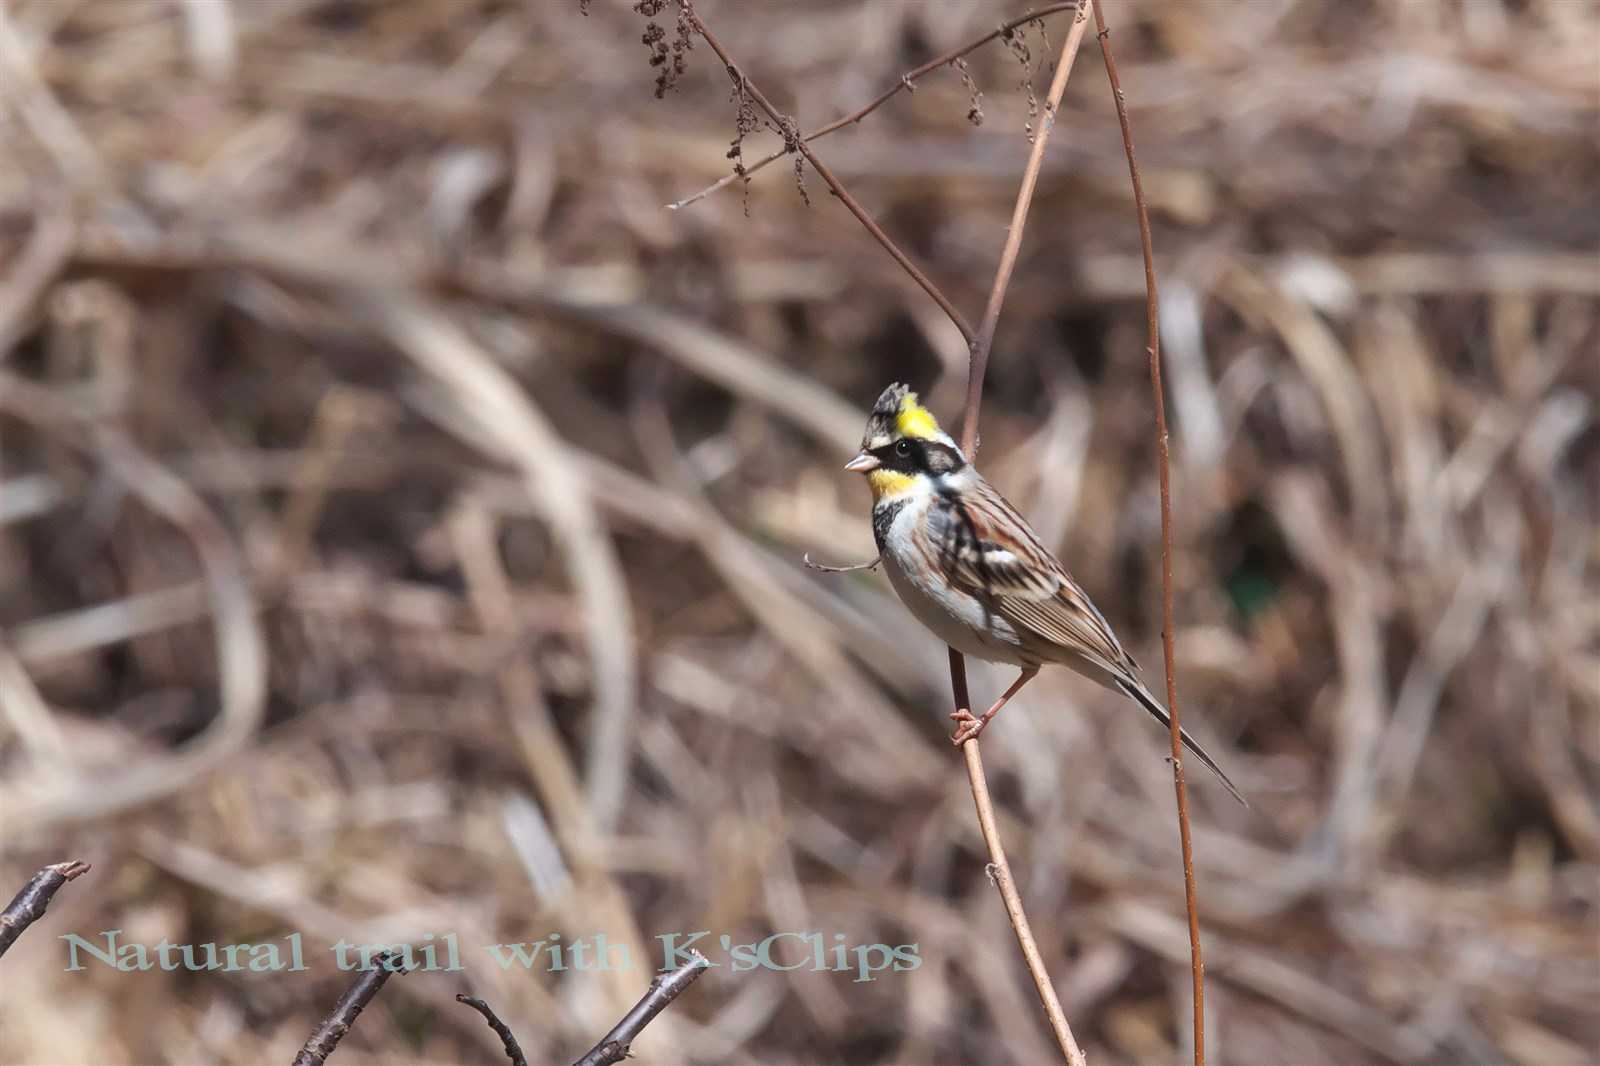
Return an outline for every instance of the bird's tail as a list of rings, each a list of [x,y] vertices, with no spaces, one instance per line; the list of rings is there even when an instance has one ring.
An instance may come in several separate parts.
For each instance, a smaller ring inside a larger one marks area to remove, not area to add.
[[[1119,679],[1115,683],[1120,690],[1133,699],[1170,730],[1170,716],[1166,708],[1140,684]],[[1183,745],[1214,773],[1228,790],[1243,806],[1250,807],[1240,791],[1205,750],[1180,725],[1180,734]]]

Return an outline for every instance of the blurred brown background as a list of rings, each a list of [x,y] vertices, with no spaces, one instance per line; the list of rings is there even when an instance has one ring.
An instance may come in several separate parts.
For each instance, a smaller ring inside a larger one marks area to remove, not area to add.
[[[393,980],[334,1062],[499,1062],[499,1043],[453,994],[475,990],[513,1022],[534,1062],[569,1062],[642,993],[665,934],[712,930],[699,947],[815,930],[831,945],[918,944],[919,967],[902,973],[815,972],[792,937],[766,969],[712,971],[637,1046],[648,1063],[1047,1063],[1052,1051],[994,889],[949,725],[944,653],[872,574],[818,575],[800,564],[870,558],[867,488],[840,470],[881,387],[905,379],[953,423],[966,371],[961,339],[808,171],[805,203],[788,160],[676,212],[663,208],[725,175],[736,120],[727,77],[702,44],[661,101],[641,16],[615,0],[109,0],[13,0],[0,27],[0,898],[46,861],[93,862],[0,964],[0,1060],[12,1063],[286,1063],[346,983],[328,947],[457,935],[464,969]],[[1214,1064],[1582,1064],[1600,1041],[1600,540],[1600,261],[1600,10],[1586,0],[1119,0],[1108,6],[1156,227],[1174,457],[1182,714],[1255,801],[1249,812],[1192,772]],[[982,466],[1059,551],[1160,687],[1158,526],[1137,233],[1112,105],[1091,33],[1070,82],[987,380]],[[1052,670],[999,719],[984,744],[1013,866],[1074,1028],[1095,1064],[1176,1062],[1188,1055],[1187,945],[1165,734],[1124,701]],[[1027,149],[1025,126],[1066,27],[1060,16],[969,57],[983,124],[958,70],[941,70],[817,151],[973,318],[982,307]],[[810,130],[1024,8],[1000,3],[703,3],[698,8],[765,92]],[[304,939],[307,973],[66,972],[65,932],[153,944]],[[632,945],[633,972],[501,970],[483,948],[558,934]],[[990,700],[1011,673],[975,667],[974,699]],[[780,143],[753,132],[747,160]]]

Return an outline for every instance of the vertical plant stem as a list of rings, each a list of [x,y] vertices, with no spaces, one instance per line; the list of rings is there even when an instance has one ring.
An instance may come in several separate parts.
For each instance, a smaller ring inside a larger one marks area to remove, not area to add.
[[[1041,169],[1045,148],[1056,121],[1059,105],[1088,21],[1087,10],[1081,3],[1064,43],[1044,108],[1044,116],[1034,140],[1021,182],[997,272],[976,337],[972,339],[968,387],[961,434],[961,447],[969,459],[975,459],[982,385],[1002,306],[1019,253],[1028,213]]]
[[[969,459],[975,459],[983,380],[1006,292],[1018,257],[1028,215],[1049,137],[1053,130],[1064,89],[1087,26],[1087,11],[1081,3],[1064,43],[1044,108],[1044,118],[1034,140],[1019,188],[1008,233],[986,307],[976,335],[970,338],[969,376],[960,443]],[[1036,943],[999,836],[977,737],[963,743],[963,752],[982,834],[991,857],[990,868],[1058,1047],[1069,1066],[1084,1066],[1085,1059],[1073,1036]],[[958,710],[972,711],[962,654],[953,649],[948,650],[953,693]]]
[[[1100,1],[1091,0],[1101,49],[1113,95],[1128,164],[1140,234],[1145,274],[1149,369],[1156,422],[1161,528],[1162,635],[1174,785],[1179,825],[1190,948],[1193,995],[1193,1041],[1195,1066],[1205,1066],[1204,1017],[1204,971],[1185,773],[1183,766],[1175,659],[1169,434],[1166,421],[1160,355],[1158,287],[1154,266],[1151,230],[1125,102]]]
[[[989,873],[1000,894],[1053,1034],[1069,1066],[1086,1066],[1086,1060],[1072,1033],[1033,935],[1000,838],[979,747],[979,740],[975,736],[962,745],[981,832],[991,859]],[[952,648],[948,651],[953,692],[958,709],[971,710],[963,656]]]

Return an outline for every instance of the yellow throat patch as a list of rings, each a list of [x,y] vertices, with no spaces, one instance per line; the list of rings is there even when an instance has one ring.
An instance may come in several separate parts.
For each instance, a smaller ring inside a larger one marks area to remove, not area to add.
[[[907,393],[902,401],[896,420],[896,428],[903,436],[922,439],[935,438],[940,432],[938,424],[931,412],[920,404],[916,393]]]
[[[915,484],[915,476],[879,467],[868,473],[868,481],[875,501],[888,497],[897,496],[909,490]]]

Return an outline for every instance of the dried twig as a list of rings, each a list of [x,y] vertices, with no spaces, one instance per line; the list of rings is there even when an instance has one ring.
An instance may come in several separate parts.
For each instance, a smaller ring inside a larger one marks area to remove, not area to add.
[[[835,566],[818,563],[812,560],[808,552],[803,555],[803,563],[807,568],[826,573],[846,573],[873,569],[882,563],[881,556],[876,556],[872,560],[862,563]]]
[[[480,998],[458,993],[456,1000],[478,1011],[487,1021],[490,1027],[502,1041],[507,1056],[514,1066],[527,1066],[527,1061],[514,1034],[485,1001]]]
[[[976,335],[960,312],[943,293],[887,234],[840,182],[802,138],[791,138],[790,143],[812,166],[834,194],[880,244],[946,314],[970,343]],[[689,0],[680,0],[685,17],[725,65],[736,86],[759,106],[780,129],[788,128],[793,120],[779,111],[739,68],[720,41],[709,31]]]
[[[1158,295],[1151,230],[1123,92],[1109,42],[1109,33],[1100,3],[1091,0],[1101,49],[1113,94],[1130,174],[1141,241],[1145,275],[1149,369],[1156,422],[1161,526],[1162,635],[1173,774],[1179,825],[1191,956],[1193,995],[1193,1051],[1195,1066],[1204,1066],[1204,967],[1199,928],[1198,905],[1181,738],[1175,662],[1169,433],[1166,422],[1160,360]]]
[[[810,133],[802,135],[799,139],[807,143],[820,139],[846,126],[857,123],[902,91],[915,92],[915,82],[930,73],[951,64],[992,41],[1028,24],[1067,10],[1081,10],[1081,0],[1068,0],[1027,12],[1002,24],[993,30],[902,74],[894,85],[882,92],[866,105]],[[755,162],[744,166],[742,172],[730,173],[711,185],[690,196],[666,205],[671,210],[682,209],[737,181],[747,181],[751,175],[796,150],[786,143],[784,147]]]
[[[348,1033],[362,1011],[374,998],[392,975],[407,972],[398,953],[386,953],[375,958],[371,969],[364,973],[348,987],[331,1012],[315,1029],[293,1061],[293,1066],[321,1066]]]
[[[648,991],[618,1024],[598,1043],[575,1062],[573,1066],[613,1066],[628,1057],[630,1044],[646,1026],[709,967],[709,961],[698,952],[693,952],[693,957],[674,971],[654,977]]]
[[[62,886],[90,870],[90,864],[74,860],[49,865],[37,872],[0,913],[0,957],[4,954],[28,927],[43,916],[50,901]]]
[[[576,1062],[573,1066],[613,1066],[629,1057],[631,1044],[648,1024],[669,1005],[711,965],[699,951],[691,951],[691,958],[672,972],[655,976],[647,992],[612,1030]],[[501,1040],[506,1054],[514,1066],[527,1066],[527,1061],[513,1032],[483,999],[458,993],[456,1000],[478,1011]]]

